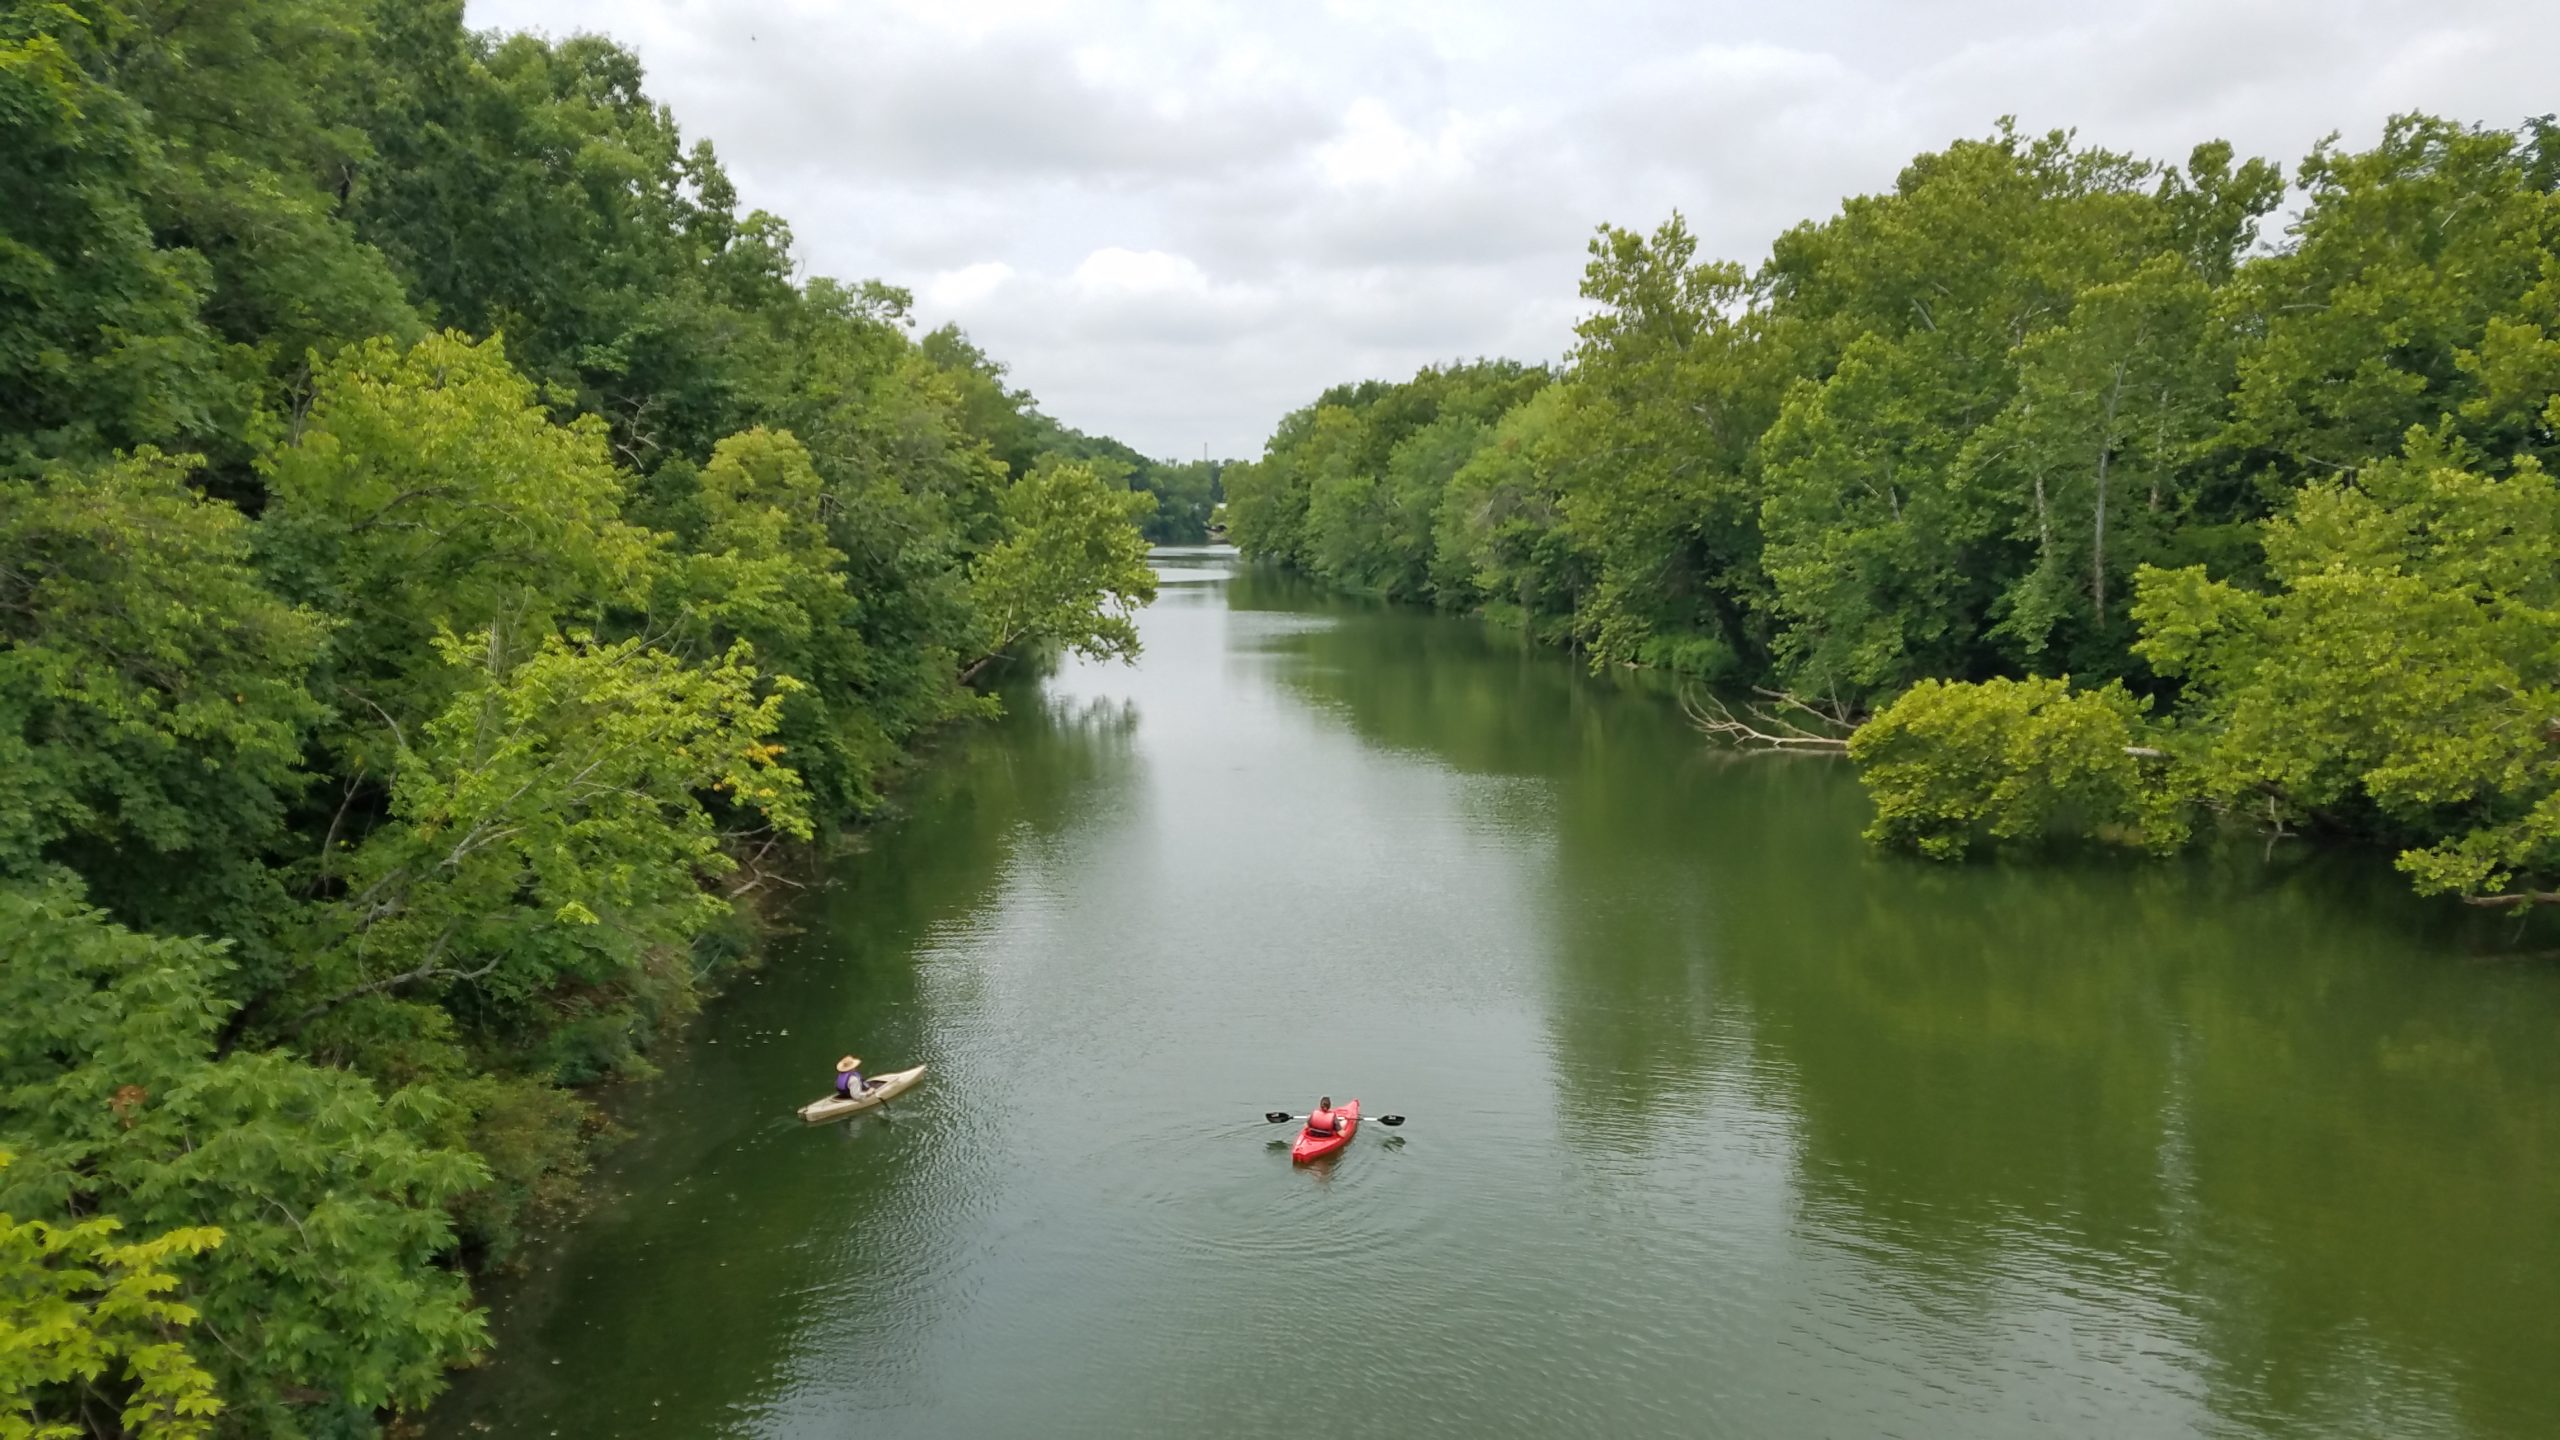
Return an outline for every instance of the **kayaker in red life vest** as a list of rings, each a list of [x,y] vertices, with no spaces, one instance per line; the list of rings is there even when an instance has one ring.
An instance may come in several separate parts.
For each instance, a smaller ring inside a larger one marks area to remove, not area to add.
[[[839,1098],[850,1099],[860,1096],[867,1087],[859,1071],[860,1056],[847,1055],[838,1062],[836,1068],[836,1093]]]
[[[1342,1117],[1334,1113],[1333,1103],[1329,1095],[1320,1098],[1318,1108],[1308,1116],[1306,1127],[1310,1133],[1330,1135],[1340,1133]]]

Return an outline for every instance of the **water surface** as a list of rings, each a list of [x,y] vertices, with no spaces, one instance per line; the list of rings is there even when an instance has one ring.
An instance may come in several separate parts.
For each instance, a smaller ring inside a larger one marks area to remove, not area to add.
[[[431,1418],[434,1434],[845,1436],[2551,1436],[2560,1414],[2560,968],[2496,956],[2497,930],[2407,899],[2385,864],[2242,846],[2180,862],[1943,869],[1867,852],[1855,779],[1835,762],[1718,756],[1641,680],[1601,678],[1473,623],[1340,600],[1203,552],[1170,554],[1137,667],[1072,665],[1014,690],[1007,722],[957,742],[903,797],[910,812],[805,899],[773,963],[716,1005],[620,1113],[635,1139],[604,1169],[601,1204],[497,1294],[499,1355]],[[1372,1125],[1330,1165],[1294,1170],[1263,1109],[1305,1110],[1320,1090],[1412,1117],[1400,1133]],[[848,1047],[879,1069],[935,1067],[890,1113],[812,1131],[790,1118]]]

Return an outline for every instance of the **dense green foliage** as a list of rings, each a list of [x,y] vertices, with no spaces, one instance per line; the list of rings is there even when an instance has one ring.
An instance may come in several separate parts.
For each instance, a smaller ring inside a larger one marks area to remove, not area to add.
[[[73,1407],[128,1378],[116,1419],[129,1433],[158,1440],[193,1440],[207,1433],[206,1418],[219,1412],[211,1378],[172,1335],[197,1318],[193,1308],[167,1297],[180,1283],[165,1265],[219,1246],[222,1234],[211,1226],[181,1229],[144,1241],[118,1241],[119,1222],[108,1216],[69,1224],[21,1223],[0,1212],[0,1296],[6,1296],[6,1321],[0,1323],[0,1408],[6,1409],[5,1432],[15,1440],[71,1440],[82,1429],[46,1411],[68,1399]],[[0,1172],[12,1161],[7,1151],[0,1151]]]
[[[0,1179],[0,1202],[14,1213],[77,1218],[108,1216],[146,1231],[214,1226],[222,1243],[170,1267],[184,1277],[195,1359],[219,1380],[227,1428],[264,1435],[328,1435],[365,1427],[377,1406],[418,1404],[437,1390],[445,1366],[481,1339],[463,1279],[434,1263],[454,1239],[446,1204],[482,1180],[483,1167],[469,1154],[431,1142],[452,1103],[425,1086],[384,1092],[364,1077],[270,1049],[217,1053],[219,1033],[236,1003],[221,994],[228,963],[219,944],[143,936],[59,896],[0,892],[0,1125],[21,1153]]]
[[[753,938],[742,904],[779,843],[818,837],[875,807],[881,781],[932,727],[992,708],[967,677],[1016,646],[1133,654],[1130,612],[1153,594],[1141,521],[1197,536],[1217,492],[1208,467],[1159,466],[1046,418],[956,331],[915,336],[899,290],[797,277],[786,226],[740,208],[716,157],[646,95],[635,57],[607,41],[471,35],[454,0],[61,0],[0,15],[0,1151],[0,1433],[354,1437],[426,1402],[485,1341],[464,1272],[508,1257],[528,1219],[573,1193],[598,1124],[571,1084],[645,1070],[648,1045]]]
[[[1924,679],[1850,737],[1849,750],[1861,767],[1878,809],[1869,837],[1943,859],[1961,854],[1980,834],[2009,843],[2098,829],[2165,848],[2187,837],[2182,814],[2152,803],[2161,794],[2142,773],[2146,756],[2132,743],[2142,721],[2141,705],[2117,685],[2075,692],[2061,679],[2032,677],[2019,680],[1996,678],[1970,685]]]
[[[2507,904],[2560,887],[2560,803],[2554,796],[2549,467],[2560,451],[2560,130],[2547,118],[2507,132],[2409,115],[2363,153],[2324,143],[2299,167],[2300,216],[2268,244],[2258,230],[2286,193],[2279,170],[2213,142],[2174,168],[2004,128],[1913,161],[1893,187],[1780,236],[1759,268],[1702,260],[1678,215],[1649,235],[1605,227],[1592,243],[1579,345],[1555,379],[1485,363],[1334,390],[1280,424],[1260,461],[1230,473],[1228,511],[1240,546],[1347,586],[1489,613],[1611,661],[1783,687],[1845,715],[1880,709],[1856,748],[1879,808],[1875,837],[1946,857],[1988,843],[2084,834],[2161,847],[2197,830],[2198,806],[2384,837],[2421,888]]]
[[[2402,848],[2398,863],[2421,891],[2507,901],[2555,898],[2538,891],[2560,872],[2560,485],[2529,455],[2496,475],[2460,465],[2431,439],[2420,439],[2407,455],[2307,487],[2264,533],[2269,584],[2244,589],[2196,570],[2146,570],[2139,578],[2140,651],[2158,672],[2186,682],[2168,743],[2177,746],[2180,780],[2226,806],[2256,801],[2283,818],[2375,830]]]
[[[985,657],[972,670],[1026,643],[1065,647],[1091,659],[1133,658],[1141,646],[1134,624],[1135,609],[1154,598],[1157,585],[1136,523],[1152,508],[1148,496],[1109,487],[1086,462],[1050,459],[1019,480],[1005,496],[1006,535],[972,562],[970,577],[972,598],[983,627],[978,641]]]

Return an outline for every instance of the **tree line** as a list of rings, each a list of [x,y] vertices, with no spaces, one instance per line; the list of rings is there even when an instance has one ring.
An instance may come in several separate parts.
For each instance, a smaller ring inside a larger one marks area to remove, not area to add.
[[[349,1437],[423,1405],[487,1343],[467,1273],[507,1261],[532,1221],[573,1195],[601,1124],[575,1085],[648,1072],[647,1050],[755,940],[750,902],[792,849],[865,815],[921,736],[995,706],[971,681],[1029,646],[1128,656],[1152,581],[1140,527],[1195,534],[1215,496],[1213,472],[1149,465],[1132,491],[1133,452],[1056,424],[956,330],[917,335],[903,290],[802,275],[782,220],[743,209],[711,146],[686,141],[629,52],[606,40],[472,34],[457,0],[61,0],[0,14],[0,1434]]]
[[[1021,474],[1044,458],[1057,457],[1087,461],[1105,473],[1122,477],[1130,489],[1152,496],[1155,507],[1141,516],[1141,532],[1154,544],[1187,545],[1206,542],[1213,513],[1223,500],[1223,460],[1175,461],[1152,458],[1113,438],[1086,434],[1041,412],[1030,395],[1005,384],[1006,368],[979,349],[955,327],[947,325],[923,337],[920,348],[961,388],[961,408],[971,432],[985,438],[996,457]]]
[[[1227,474],[1229,528],[1240,547],[1354,589],[1486,613],[1589,656],[1772,692],[1774,721],[1721,728],[1850,750],[1877,805],[1872,838],[1937,857],[2066,838],[2171,849],[2228,815],[2385,843],[2418,890],[2500,907],[2560,901],[2560,496],[2549,470],[2560,444],[2560,130],[2548,116],[2505,130],[2407,114],[2366,151],[2322,142],[2293,174],[2213,141],[2172,166],[2002,126],[1910,162],[1891,188],[1779,235],[1758,267],[1704,259],[1679,214],[1648,234],[1603,226],[1591,243],[1576,347],[1558,370],[1480,361],[1331,390],[1278,425],[1260,461]]]

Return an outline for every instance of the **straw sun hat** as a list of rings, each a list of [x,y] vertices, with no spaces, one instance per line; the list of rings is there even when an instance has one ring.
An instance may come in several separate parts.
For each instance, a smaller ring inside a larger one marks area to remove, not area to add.
[[[837,1073],[848,1073],[856,1069],[860,1063],[860,1057],[851,1055],[846,1055],[837,1064],[836,1069]]]

